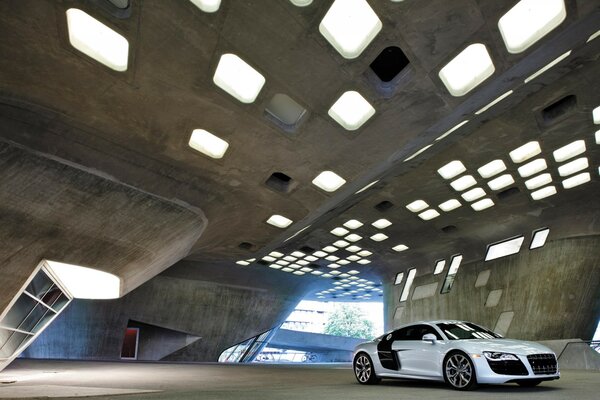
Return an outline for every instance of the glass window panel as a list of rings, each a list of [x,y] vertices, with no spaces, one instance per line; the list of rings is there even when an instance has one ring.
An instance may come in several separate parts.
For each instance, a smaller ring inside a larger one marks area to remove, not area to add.
[[[55,303],[58,298],[63,294],[61,290],[56,286],[54,286],[49,290],[47,291],[41,299],[44,303],[50,306]]]
[[[0,358],[8,358],[12,356],[26,341],[33,336],[18,332],[13,332],[8,339],[0,349]]]
[[[57,298],[55,302],[49,305],[58,313],[70,302],[70,300],[64,293],[60,293],[62,294]]]
[[[47,309],[46,313],[45,313],[35,326],[31,329],[31,332],[35,334],[44,328],[56,314],[51,310]]]
[[[18,327],[19,330],[28,332],[32,332],[33,329],[43,317],[48,309],[41,304],[37,303],[35,307],[29,312],[22,322]]]
[[[41,299],[46,292],[53,286],[53,283],[43,270],[40,270],[33,279],[27,287],[26,291],[38,298]]]
[[[17,329],[30,312],[32,310],[36,307],[39,303],[30,297],[25,294],[22,294],[11,308],[7,314],[1,322],[0,320],[0,325],[9,328]]]

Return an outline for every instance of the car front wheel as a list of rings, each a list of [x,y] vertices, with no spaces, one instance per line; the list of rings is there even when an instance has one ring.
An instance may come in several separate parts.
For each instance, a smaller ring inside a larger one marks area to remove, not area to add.
[[[474,365],[468,356],[461,352],[452,352],[444,359],[444,377],[446,381],[453,389],[460,390],[468,390],[473,389],[476,385],[476,375]]]
[[[353,368],[357,381],[361,384],[375,384],[381,380],[376,376],[371,358],[365,353],[359,353],[355,358],[353,364]]]

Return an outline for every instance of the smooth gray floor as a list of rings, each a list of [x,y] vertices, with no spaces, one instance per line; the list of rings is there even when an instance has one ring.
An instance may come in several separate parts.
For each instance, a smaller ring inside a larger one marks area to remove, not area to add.
[[[476,392],[455,392],[442,384],[405,381],[385,381],[375,386],[364,386],[357,384],[348,365],[239,365],[205,364],[119,363],[98,362],[17,360],[0,374],[0,382],[17,382],[0,384],[0,398],[86,397],[86,399],[102,399],[113,398],[124,399],[271,399],[300,400],[333,399],[340,400],[363,399],[487,399],[572,399],[583,400],[600,398],[600,373],[574,370],[563,371],[560,381],[546,382],[535,388],[522,388],[514,384],[498,386],[480,386]]]

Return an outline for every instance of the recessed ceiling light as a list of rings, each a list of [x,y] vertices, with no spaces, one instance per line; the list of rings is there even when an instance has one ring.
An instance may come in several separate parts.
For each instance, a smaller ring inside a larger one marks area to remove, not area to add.
[[[502,189],[506,187],[515,183],[514,178],[509,174],[504,174],[488,182],[488,186],[494,191]]]
[[[306,261],[313,262],[319,260],[317,259],[319,258],[312,255],[308,255],[310,256],[306,256],[305,259]],[[320,253],[319,251],[318,253]]]
[[[444,211],[447,212],[451,211],[461,206],[461,204],[458,200],[454,199],[449,199],[451,200],[448,200],[443,203],[439,204],[439,208]]]
[[[244,266],[246,266],[250,264],[249,262],[242,260],[238,260],[240,261],[236,261],[236,264]]]
[[[300,271],[305,272],[312,272],[313,270],[312,268],[306,267],[302,267],[300,270]]]
[[[549,173],[546,173],[539,175],[524,182],[526,186],[529,190],[533,190],[548,184],[548,183],[552,182],[552,178],[550,174]]]
[[[555,186],[547,186],[543,188],[538,190],[531,193],[531,196],[533,200],[540,200],[547,197],[551,196],[557,193]]]
[[[290,254],[293,256],[299,258],[305,257],[305,253],[299,251],[295,251]]]
[[[265,82],[264,76],[257,71],[235,54],[223,54],[221,57],[213,78],[213,82],[219,87],[241,102],[246,104],[254,102],[261,90]]]
[[[540,158],[530,162],[518,168],[519,173],[523,178],[531,176],[543,170],[547,169],[547,164],[544,159]]]
[[[445,260],[440,260],[436,262],[436,263],[434,271],[434,275],[436,275],[442,272],[445,266]]]
[[[355,275],[360,273],[360,271],[354,270],[349,270],[351,271],[346,272],[351,275]]]
[[[329,254],[324,251],[316,251],[312,254],[316,257],[325,257]],[[308,259],[308,257],[305,258]]]
[[[569,178],[562,181],[562,184],[565,189],[569,189],[580,185],[589,182],[591,179],[590,173],[586,172],[587,173],[582,173]]]
[[[311,4],[313,0],[290,0],[290,2],[294,5],[298,7],[305,7]]]
[[[219,8],[221,1],[222,0],[189,0],[201,10],[207,13],[211,13],[216,12]]]
[[[269,225],[270,224],[279,228],[285,228],[289,226],[293,221],[283,216],[279,215],[273,215],[266,221]]]
[[[319,31],[332,46],[346,59],[353,59],[359,56],[362,52],[380,31],[382,27],[382,23],[377,15],[365,0],[335,0],[325,15],[319,26]]]
[[[282,267],[281,265],[277,264],[270,264],[269,267],[275,269],[281,269]]]
[[[317,275],[323,275],[323,272],[316,270],[314,271],[312,271],[311,274],[319,276]]]
[[[352,255],[347,257],[347,260],[352,261],[357,261],[361,259],[361,257],[354,255]]]
[[[543,247],[546,241],[549,234],[549,229],[547,228],[544,228],[537,230],[534,232],[530,246],[530,249],[534,249],[538,248]]]
[[[562,23],[566,16],[566,8],[563,0],[521,0],[500,18],[498,24],[499,29],[507,49],[511,54],[521,53],[539,40]]]
[[[423,212],[418,215],[420,218],[427,221],[437,217],[440,215],[437,211],[433,209],[429,209],[429,210]]]
[[[302,266],[305,266],[309,264],[309,261],[305,260],[300,260],[296,261],[296,263]]]
[[[553,152],[554,159],[558,162],[563,162],[569,159],[585,152],[586,148],[585,141],[583,140],[578,140],[560,148]]]
[[[445,165],[437,170],[438,174],[442,176],[445,180],[451,179],[457,176],[466,171],[466,168],[462,162],[457,160],[454,160]]]
[[[357,261],[358,264],[365,265],[371,263],[371,261],[366,259],[362,259],[362,260]]]
[[[495,99],[479,110],[474,113],[477,115],[479,115],[486,111],[509,96],[513,93],[513,90],[509,90],[509,91],[503,94]]]
[[[114,70],[120,72],[126,71],[128,67],[129,44],[127,39],[96,19],[81,10],[75,8],[71,8],[66,11],[68,29],[70,42],[73,47],[90,57]]]
[[[277,258],[283,257],[281,256],[285,255],[281,253],[276,251],[273,251],[269,253],[269,256]]]
[[[261,259],[268,262],[273,262],[277,259],[276,258],[269,256],[265,256]]]
[[[334,246],[327,246],[323,248],[323,251],[330,253],[334,252],[338,250],[339,249]]]
[[[422,200],[416,200],[406,206],[406,208],[415,213],[419,212],[425,209],[430,206],[424,201]]]
[[[297,260],[297,258],[289,255],[283,258],[284,260],[292,262]]]
[[[290,264],[288,261],[285,261],[282,259],[278,260],[275,263],[279,265],[286,266]]]
[[[299,271],[297,270],[293,272],[294,275],[298,275],[300,276],[305,275],[305,272]]]
[[[382,241],[387,239],[388,237],[388,236],[382,233],[378,233],[373,235],[369,238],[375,241]]]
[[[331,231],[331,233],[337,236],[342,236],[346,235],[349,231],[345,229],[340,227],[337,227]]]
[[[338,260],[337,263],[341,265],[345,265],[350,264],[350,261],[346,260]]]
[[[592,111],[593,119],[594,124],[600,124],[600,106],[598,106]]]
[[[335,102],[329,110],[328,113],[334,120],[347,130],[353,131],[361,127],[369,118],[375,114],[375,110],[368,101],[363,98],[357,91],[347,91]]]
[[[328,255],[330,256],[325,257],[326,260],[334,262],[340,259],[339,258],[339,257],[332,255]]]
[[[358,194],[368,189],[374,185],[379,182],[379,180],[375,180],[377,181],[374,181],[365,186],[356,192],[354,193],[357,194]]]
[[[473,176],[469,175],[465,175],[458,179],[452,182],[451,181],[451,186],[457,191],[462,191],[470,187],[475,185],[477,183]]]
[[[438,137],[437,136],[436,141],[442,140],[443,139],[463,126],[469,122],[469,120],[464,120],[453,127]]]
[[[393,224],[388,220],[386,219],[380,219],[372,223],[373,226],[379,229],[383,229]]]
[[[283,267],[281,270],[281,271],[286,272],[293,272],[294,270],[293,268],[287,267]]]
[[[344,226],[350,229],[356,229],[362,226],[363,224],[363,223],[357,220],[353,219],[348,221],[343,224]]]
[[[357,253],[357,254],[363,257],[367,257],[372,255],[373,253],[367,250],[363,250]]]
[[[326,273],[322,275],[321,276],[321,277],[326,278],[332,278],[333,276],[332,274]],[[338,272],[336,271],[331,271],[334,272]]]
[[[362,250],[361,247],[354,245],[350,246],[345,249],[350,252],[357,252],[361,250]]]
[[[571,53],[571,51],[567,51],[567,52],[558,57],[525,79],[524,82],[526,84],[535,79],[554,66],[559,63],[564,59],[568,57]]]
[[[525,161],[541,153],[541,149],[538,141],[531,141],[526,144],[515,149],[509,153],[510,156],[514,163],[520,163]]]
[[[353,233],[345,237],[346,240],[352,242],[356,242],[362,239],[362,236]]]
[[[484,178],[489,178],[503,171],[507,168],[505,164],[502,160],[498,159],[486,164],[478,169],[478,173]]]
[[[476,211],[480,211],[491,207],[495,205],[493,201],[488,198],[486,198],[472,204],[471,205],[472,208]]]
[[[342,240],[339,240],[335,242],[334,241],[333,245],[339,248],[342,248],[348,246],[350,243],[346,241]]]
[[[331,171],[322,171],[312,182],[314,185],[327,192],[333,192],[340,188],[347,181],[335,173]]]
[[[207,131],[202,129],[194,129],[189,141],[189,146],[198,151],[212,158],[219,159],[223,157],[229,146],[227,142]]]
[[[439,77],[447,88],[451,95],[456,97],[464,95],[473,89],[494,73],[495,68],[485,45],[479,43],[475,43],[466,48],[440,70]]]
[[[582,157],[570,162],[563,165],[558,168],[559,175],[564,177],[573,174],[589,167],[589,165],[587,157]]]
[[[484,190],[478,187],[473,189],[472,189],[462,194],[463,199],[469,202],[471,202],[475,200],[485,196],[486,194]]]

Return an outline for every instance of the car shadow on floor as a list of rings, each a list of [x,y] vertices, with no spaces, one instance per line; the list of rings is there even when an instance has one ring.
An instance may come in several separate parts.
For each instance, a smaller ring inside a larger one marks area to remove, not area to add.
[[[554,393],[563,389],[561,387],[551,386],[545,386],[542,382],[539,386],[533,387],[522,387],[513,383],[514,384],[492,385],[477,385],[476,392],[491,393],[522,394],[529,393]],[[383,386],[392,386],[414,388],[424,388],[432,390],[454,390],[449,386],[440,382],[403,380],[401,379],[384,379],[379,384]]]

